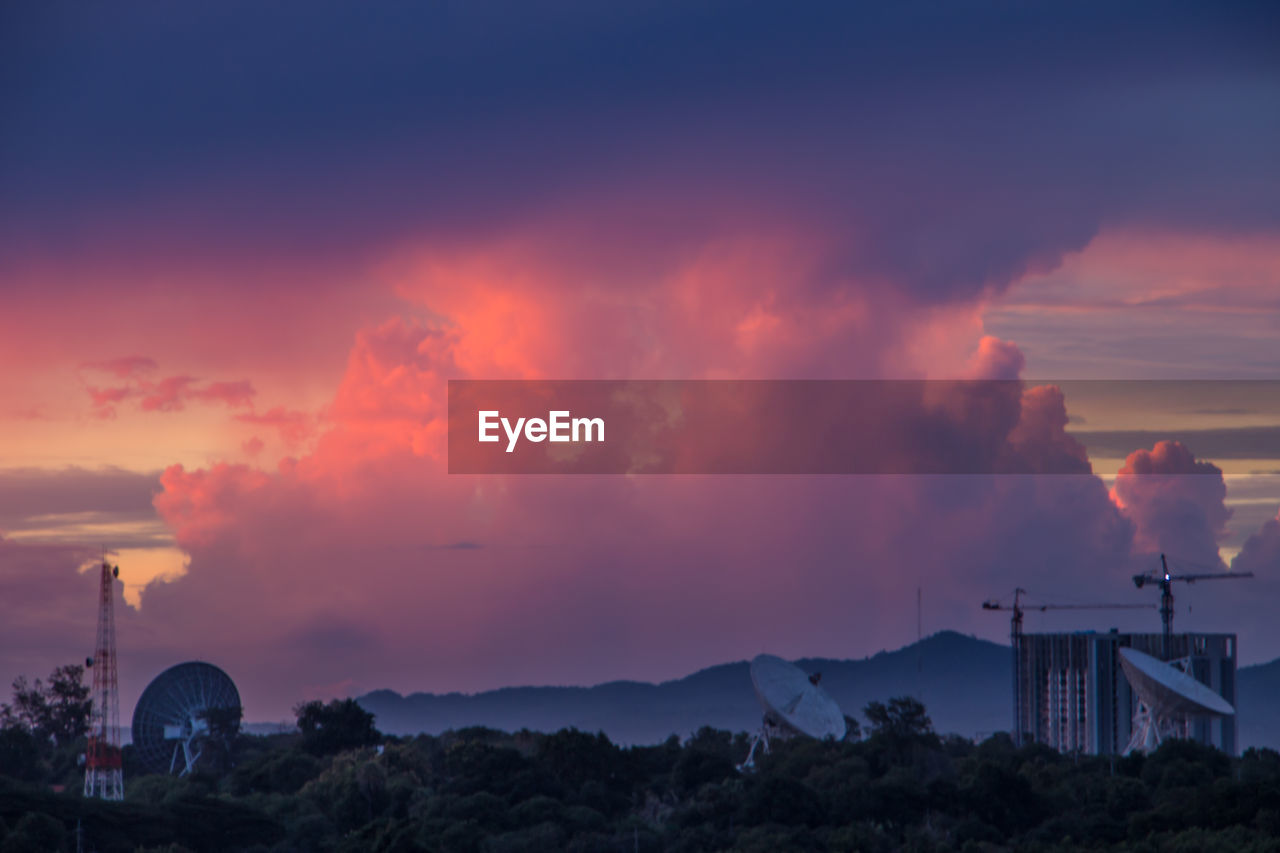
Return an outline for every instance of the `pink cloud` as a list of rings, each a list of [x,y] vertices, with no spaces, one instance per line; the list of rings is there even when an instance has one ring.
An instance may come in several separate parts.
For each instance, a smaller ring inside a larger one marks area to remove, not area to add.
[[[1231,511],[1225,506],[1226,486],[1221,469],[1209,462],[1199,460],[1178,441],[1159,441],[1151,450],[1141,449],[1130,454],[1119,472],[1112,490],[1112,497],[1125,514],[1135,522],[1139,546],[1151,552],[1165,552],[1192,561],[1216,565],[1220,563],[1218,544],[1224,534]]]
[[[1051,477],[658,478],[468,478],[444,474],[445,380],[470,375],[467,330],[451,320],[397,317],[358,333],[313,448],[271,471],[227,463],[165,470],[153,505],[192,560],[187,576],[147,586],[139,612],[127,614],[120,627],[132,647],[130,691],[165,664],[189,657],[214,659],[238,680],[253,719],[282,717],[297,699],[326,688],[477,689],[518,682],[582,683],[619,677],[662,678],[770,648],[785,654],[867,654],[911,639],[915,588],[924,584],[931,623],[995,636],[1003,632],[979,611],[975,602],[1018,584],[1039,591],[1124,588],[1143,555],[1135,543],[1135,520],[1119,509],[1065,430],[1066,405],[1058,389],[994,382],[995,394],[930,400],[973,447],[1004,458],[1011,470],[1082,472]],[[980,370],[1004,376],[1020,355],[1008,341],[979,343]],[[529,371],[556,376],[577,353],[534,347]],[[84,605],[68,592],[65,619],[85,619]],[[285,409],[260,413],[259,422],[293,420]],[[716,360],[714,339],[698,364]]]
[[[143,411],[178,411],[183,409],[190,392],[189,388],[195,380],[188,376],[172,376],[155,383],[145,383],[142,387],[142,397],[139,405]]]
[[[289,447],[297,447],[312,434],[311,418],[307,413],[282,407],[275,407],[260,414],[252,412],[236,415],[236,420],[245,423],[276,428],[282,441]],[[259,450],[262,442],[258,441]]]
[[[1025,366],[1025,357],[1017,345],[986,334],[981,338],[977,349],[971,358],[966,373],[967,378],[986,380],[1010,380],[1019,378]]]
[[[114,405],[132,397],[138,397],[141,411],[175,412],[183,410],[188,402],[221,403],[232,408],[250,406],[256,391],[248,380],[232,381],[214,381],[198,387],[194,376],[176,375],[156,381],[140,378],[120,387],[104,388],[86,386],[92,406],[99,417],[115,417]],[[128,371],[123,375],[130,378],[137,370],[129,367],[136,359],[119,359],[127,365],[120,369]],[[150,367],[156,366],[152,359],[144,359]]]
[[[281,708],[311,688],[359,676],[352,690],[387,685],[409,689],[475,689],[508,683],[593,681],[613,677],[668,677],[706,663],[741,657],[765,644],[788,653],[863,653],[910,637],[892,603],[913,601],[917,576],[899,566],[929,567],[930,595],[948,625],[979,631],[985,624],[973,605],[976,589],[998,592],[1007,586],[1123,582],[1130,565],[1133,531],[1096,477],[738,478],[678,478],[635,481],[624,478],[467,478],[443,474],[444,379],[458,374],[459,335],[428,323],[393,320],[360,333],[315,449],[271,473],[236,465],[166,470],[154,505],[193,559],[187,577],[147,588],[141,612],[158,631],[194,631],[214,631],[218,613],[236,612],[238,643],[274,650],[270,668],[249,654],[238,660],[242,678],[270,693]],[[1064,452],[1072,470],[1088,470],[1062,431],[1066,418],[1060,393],[1011,385],[1013,396],[975,408],[959,407],[961,428],[1020,458],[1043,461]],[[318,637],[336,631],[344,638],[316,655]]]
[[[155,370],[158,366],[154,359],[144,356],[125,356],[104,361],[90,362],[83,364],[83,368],[110,373],[121,379],[128,379]]]
[[[133,392],[129,387],[105,388],[97,388],[90,385],[87,389],[90,396],[92,406],[96,417],[107,419],[116,417],[115,404],[120,402],[127,398]]]
[[[87,389],[90,395],[92,403],[95,407],[99,407],[122,401],[131,393],[131,389],[127,387],[109,388],[100,389],[91,386]]]
[[[245,466],[236,466],[220,463],[207,470],[186,472],[181,465],[169,467],[159,478],[164,491],[156,495],[154,503],[156,508],[173,529],[179,544],[195,546],[206,543],[234,522],[240,500],[265,487],[269,481],[267,475]]]
[[[575,255],[582,228],[554,240],[536,228],[507,242],[430,246],[379,266],[405,301],[343,338],[288,298],[290,310],[344,344],[337,355],[304,340],[288,356],[334,390],[319,417],[289,405],[233,413],[228,423],[272,428],[308,447],[271,470],[225,463],[166,469],[153,505],[192,560],[187,576],[147,587],[140,611],[120,627],[147,645],[143,659],[215,657],[241,684],[252,718],[278,717],[316,685],[413,689],[471,689],[532,682],[580,683],[619,677],[662,678],[769,648],[784,654],[861,655],[913,639],[915,587],[924,586],[933,624],[999,636],[976,602],[1018,585],[1042,591],[1123,588],[1147,546],[1134,537],[1154,521],[1120,510],[1066,431],[1066,405],[1058,389],[993,382],[990,395],[944,395],[928,402],[964,448],[1015,471],[1072,471],[1052,477],[670,478],[468,478],[444,474],[446,381],[466,377],[897,377],[921,375],[917,346],[950,320],[882,280],[831,273],[841,246],[826,235],[761,222],[742,232],[642,253],[618,234]],[[249,403],[249,384],[209,394],[193,375],[130,382],[157,412],[195,402]],[[1018,346],[992,338],[977,341],[974,358],[929,363],[939,374],[1016,379],[1024,362]],[[194,329],[192,347],[226,351],[229,330],[291,328],[288,312],[256,325],[211,306],[209,328]],[[257,447],[235,431],[230,452]],[[264,351],[267,373],[287,359]],[[1212,504],[1191,504],[1208,518]]]
[[[232,408],[247,406],[251,404],[256,392],[250,382],[242,380],[233,382],[212,382],[201,388],[195,389],[190,393],[190,398],[208,402],[220,402]]]

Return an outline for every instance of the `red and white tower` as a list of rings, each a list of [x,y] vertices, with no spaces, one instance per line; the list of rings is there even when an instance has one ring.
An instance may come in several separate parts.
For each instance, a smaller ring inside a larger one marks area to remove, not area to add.
[[[123,800],[122,752],[120,738],[118,684],[113,606],[114,596],[114,582],[119,573],[119,566],[111,567],[104,557],[101,567],[97,636],[95,652],[90,662],[93,670],[92,699],[84,788],[84,797],[99,797],[106,800]]]

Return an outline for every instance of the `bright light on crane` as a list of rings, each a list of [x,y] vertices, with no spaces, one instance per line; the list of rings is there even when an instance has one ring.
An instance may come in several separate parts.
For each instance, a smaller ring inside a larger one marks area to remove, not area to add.
[[[1220,572],[1183,574],[1175,575],[1171,573],[1167,556],[1163,552],[1160,556],[1162,570],[1162,574],[1158,575],[1153,573],[1133,575],[1133,582],[1138,589],[1142,589],[1146,584],[1159,584],[1161,591],[1161,600],[1160,609],[1163,630],[1162,645],[1162,658],[1167,662],[1170,656],[1173,621],[1173,612],[1174,597],[1172,591],[1172,582],[1185,582],[1190,584],[1200,580],[1211,580],[1253,578],[1253,572]]]

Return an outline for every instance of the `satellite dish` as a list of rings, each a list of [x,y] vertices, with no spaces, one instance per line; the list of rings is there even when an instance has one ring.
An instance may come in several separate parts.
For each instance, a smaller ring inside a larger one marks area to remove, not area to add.
[[[1156,748],[1165,738],[1187,736],[1190,720],[1197,717],[1215,718],[1234,715],[1234,708],[1224,698],[1183,670],[1132,648],[1124,647],[1118,650],[1122,670],[1139,700],[1133,719],[1133,734],[1124,754],[1135,751],[1148,752]]]
[[[186,775],[194,770],[202,752],[202,743],[209,733],[209,712],[223,711],[236,712],[232,732],[239,730],[239,711],[241,703],[237,688],[228,675],[215,665],[198,661],[192,661],[173,666],[156,677],[143,692],[135,708],[132,723],[132,739],[139,763],[152,772],[166,772]]]
[[[753,740],[749,755],[741,767],[753,767],[756,747],[762,743],[767,753],[769,738],[799,735],[822,739],[828,738],[841,739],[846,734],[846,723],[839,705],[819,686],[820,674],[812,675],[776,656],[761,654],[751,661],[750,673],[757,698],[765,712],[762,727]]]
[[[846,725],[840,706],[818,685],[818,680],[799,668],[776,656],[761,654],[752,661],[750,669],[755,692],[768,717],[773,717],[779,726],[818,739],[844,737]]]

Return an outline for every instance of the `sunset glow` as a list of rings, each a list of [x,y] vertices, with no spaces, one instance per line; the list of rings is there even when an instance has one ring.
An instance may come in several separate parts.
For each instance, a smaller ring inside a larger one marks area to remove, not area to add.
[[[1039,27],[985,6],[953,27],[916,30],[907,13],[823,10],[812,17],[742,9],[716,38],[681,36],[682,4],[488,16],[464,4],[436,21],[436,6],[390,10],[337,51],[324,46],[348,25],[328,3],[288,20],[236,2],[193,10],[89,9],[77,24],[41,7],[10,14],[47,46],[22,60],[29,85],[6,82],[0,194],[0,684],[84,657],[93,640],[95,579],[80,570],[109,548],[125,582],[118,623],[123,706],[164,666],[199,657],[235,674],[249,720],[286,719],[297,700],[392,688],[405,692],[666,679],[761,652],[855,658],[916,639],[916,590],[923,589],[927,627],[1003,639],[1009,627],[977,606],[1015,587],[1147,602],[1128,579],[1167,551],[1202,565],[1255,571],[1255,581],[1196,590],[1194,620],[1237,630],[1244,664],[1280,656],[1280,524],[1280,402],[1270,381],[1244,391],[1174,389],[1155,402],[1069,380],[1280,380],[1280,136],[1275,45],[1246,24],[1220,21],[1208,6],[1171,9],[1157,28],[1102,10],[1133,37],[1101,40],[1093,26]],[[446,390],[449,379],[880,379],[1027,379],[1023,393],[985,406],[947,400],[962,437],[1054,476],[521,477],[448,475]],[[993,77],[989,56],[1017,57],[1019,73]],[[232,27],[235,49],[190,35]],[[1117,617],[1087,613],[1070,623],[1107,628]],[[1123,623],[1159,628],[1141,611]]]

